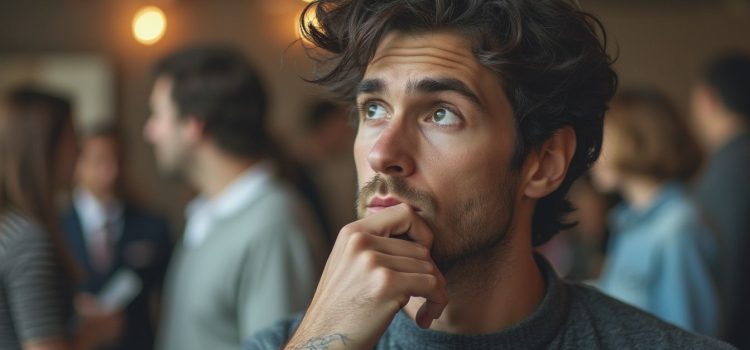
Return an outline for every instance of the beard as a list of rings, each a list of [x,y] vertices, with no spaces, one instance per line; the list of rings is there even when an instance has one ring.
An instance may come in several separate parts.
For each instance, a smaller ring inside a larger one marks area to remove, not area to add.
[[[170,154],[159,154],[158,151],[155,155],[158,171],[161,178],[168,181],[183,182],[188,181],[186,172],[190,167],[190,160],[189,153],[193,150],[185,150],[187,151],[174,152]]]
[[[367,211],[367,200],[377,193],[383,195],[390,194],[396,196],[412,207],[418,209],[417,213],[422,217],[434,235],[431,256],[438,267],[444,275],[458,266],[463,273],[481,272],[483,263],[489,259],[495,259],[509,240],[509,234],[515,210],[514,202],[518,180],[516,171],[510,171],[498,181],[497,191],[477,191],[471,195],[452,203],[451,207],[440,208],[434,198],[428,193],[409,186],[403,178],[376,175],[359,190],[357,201],[357,213],[360,218],[364,217]],[[438,209],[443,209],[445,213],[438,213]]]

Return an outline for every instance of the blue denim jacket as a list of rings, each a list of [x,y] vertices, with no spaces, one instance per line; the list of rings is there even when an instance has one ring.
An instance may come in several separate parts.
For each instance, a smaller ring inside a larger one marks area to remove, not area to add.
[[[608,259],[604,267],[599,283],[601,289],[612,296],[649,312],[671,323],[689,330],[718,337],[721,324],[721,311],[716,281],[719,254],[716,235],[703,222],[701,212],[681,184],[673,182],[665,185],[647,210],[637,210],[625,204],[615,208],[610,217],[610,227],[613,233],[609,248]]]

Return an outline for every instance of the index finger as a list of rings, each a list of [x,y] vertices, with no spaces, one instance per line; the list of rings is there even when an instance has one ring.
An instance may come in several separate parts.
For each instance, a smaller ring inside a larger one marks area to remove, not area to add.
[[[433,233],[422,217],[417,214],[407,203],[402,203],[397,205],[386,208],[348,225],[346,229],[356,232],[362,232],[384,237],[390,237],[402,235],[406,235],[413,241],[429,249],[431,248],[433,241]]]

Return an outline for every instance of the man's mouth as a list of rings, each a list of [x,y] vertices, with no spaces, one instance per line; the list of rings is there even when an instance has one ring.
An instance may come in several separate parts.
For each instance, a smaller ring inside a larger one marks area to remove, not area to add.
[[[384,209],[388,207],[394,206],[402,203],[403,202],[393,197],[376,197],[371,200],[367,206],[368,211],[372,212],[376,212]]]

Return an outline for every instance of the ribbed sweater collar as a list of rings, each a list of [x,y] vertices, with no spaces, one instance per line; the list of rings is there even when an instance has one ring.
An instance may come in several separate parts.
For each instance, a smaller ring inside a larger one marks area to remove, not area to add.
[[[527,318],[521,322],[497,333],[469,335],[454,334],[419,328],[411,318],[403,311],[399,312],[381,341],[381,346],[395,347],[401,349],[534,349],[543,348],[553,340],[564,322],[569,310],[569,300],[565,286],[547,261],[539,255],[535,255],[535,259],[545,280],[546,286],[545,296],[537,309]]]

